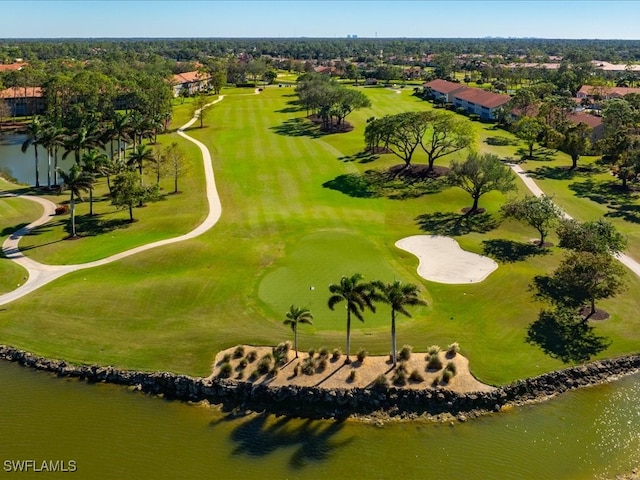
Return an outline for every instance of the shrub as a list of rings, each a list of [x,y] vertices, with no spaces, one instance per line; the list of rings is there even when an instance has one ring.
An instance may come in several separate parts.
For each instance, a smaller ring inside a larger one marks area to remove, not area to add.
[[[436,345],[431,345],[428,350],[428,354],[431,356],[435,354],[438,354],[441,350],[441,348],[440,347]]]
[[[364,348],[360,348],[357,353],[357,358],[359,362],[363,363],[364,359],[367,357],[368,353]]]
[[[388,387],[388,381],[386,377],[382,374],[381,374],[373,380],[373,387],[379,389],[383,389]]]
[[[223,356],[222,361],[224,363],[229,363],[229,362],[231,359],[231,354],[227,353]]]
[[[452,358],[456,356],[456,355],[459,351],[459,345],[456,341],[448,346],[446,351],[446,355],[448,358]]]
[[[488,137],[485,141],[487,144],[495,146],[511,146],[516,145],[519,143],[518,142],[502,136],[497,136],[493,137]]]
[[[301,367],[302,374],[303,373],[307,375],[313,375],[313,374],[315,370],[316,364],[315,360],[311,357],[306,357],[308,358],[304,359]]]
[[[238,359],[236,358],[240,358],[244,356],[245,350],[244,346],[237,346],[234,351],[233,354],[233,358]]]
[[[329,349],[325,347],[321,347],[323,348],[320,348],[319,353],[320,358],[325,359],[329,357]]]
[[[453,373],[449,370],[444,370],[442,376],[442,382],[446,384],[447,384],[453,376]]]
[[[231,364],[227,362],[224,362],[220,367],[219,373],[218,374],[218,378],[229,378],[231,375],[233,371]]]
[[[257,371],[258,370],[255,370],[250,374],[249,379],[251,381],[255,381],[260,376]]]
[[[392,380],[393,384],[397,386],[402,386],[406,385],[407,381],[407,370],[405,364],[400,364],[395,370]]]
[[[440,370],[443,366],[442,362],[438,354],[434,354],[429,357],[427,364],[427,369],[430,370]]]
[[[294,367],[293,372],[293,376],[296,377],[299,375],[300,371],[300,365],[299,363]]]
[[[432,386],[435,387],[436,387],[440,384],[441,380],[441,378],[440,376],[436,376],[433,380],[432,382]]]
[[[272,377],[276,377],[278,374],[278,369],[276,365],[275,365],[270,369],[269,374]]]
[[[313,348],[309,349],[308,352],[309,358],[313,358],[315,356],[316,350]]]
[[[55,207],[55,215],[61,215],[68,214],[70,211],[70,209],[68,205],[59,205]]]
[[[249,363],[253,363],[257,358],[257,351],[255,350],[253,350],[248,353],[246,358]]]
[[[258,363],[256,371],[261,375],[268,373],[271,368],[271,357],[268,353],[267,355],[263,356],[261,360]]]
[[[347,379],[348,383],[352,383],[356,380],[357,376],[356,370],[351,370],[351,371]]]
[[[288,354],[290,347],[289,342],[284,342],[286,343],[281,343],[276,346],[272,348],[272,353],[275,360],[276,366],[281,366],[285,364],[288,358]]]
[[[319,372],[323,372],[326,369],[327,365],[327,359],[325,358],[321,358],[319,362],[318,361],[317,369]]]
[[[457,368],[454,362],[450,361],[449,361],[444,369],[452,374],[452,376],[455,376],[457,372]]]
[[[333,350],[332,355],[332,360],[336,361],[339,360],[342,354],[341,350],[337,348]]]
[[[417,369],[414,369],[409,376],[409,380],[413,382],[417,382],[418,383],[424,381],[424,378]]]
[[[410,359],[412,351],[412,347],[409,345],[404,345],[400,351],[398,357],[400,361],[407,361]]]
[[[238,368],[239,370],[243,370],[247,367],[248,363],[249,362],[245,359],[242,359],[238,364]]]
[[[237,375],[236,374],[236,379],[241,380],[244,378],[244,371],[239,371]]]

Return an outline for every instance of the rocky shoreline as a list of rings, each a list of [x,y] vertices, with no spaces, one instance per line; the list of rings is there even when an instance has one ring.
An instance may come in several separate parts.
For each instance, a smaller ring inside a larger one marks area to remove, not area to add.
[[[331,388],[291,386],[271,386],[267,383],[254,383],[224,379],[195,377],[164,372],[148,372],[121,370],[110,366],[86,365],[71,365],[64,361],[40,357],[16,348],[0,345],[0,358],[31,368],[52,373],[58,376],[73,378],[95,383],[102,382],[131,387],[146,393],[172,399],[191,402],[206,402],[222,406],[223,410],[239,412],[251,411],[314,419],[323,418],[343,419],[349,417],[380,421],[393,418],[402,419],[430,418],[462,421],[517,405],[541,401],[573,389],[604,383],[640,371],[640,354],[597,361],[544,374],[512,383],[489,392],[458,393],[442,388],[415,390],[394,387],[348,388]]]

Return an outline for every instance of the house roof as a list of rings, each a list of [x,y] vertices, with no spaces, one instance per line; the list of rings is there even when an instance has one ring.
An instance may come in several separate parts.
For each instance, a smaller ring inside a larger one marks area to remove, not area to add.
[[[603,124],[602,117],[597,116],[589,114],[582,112],[577,112],[570,114],[567,118],[573,122],[577,124],[584,123],[593,129]]]
[[[640,93],[640,88],[622,87],[611,87],[597,86],[583,85],[578,92],[578,94],[582,94],[587,96],[591,96],[597,93],[610,97],[615,96],[624,96],[631,93]]]
[[[482,107],[491,108],[496,108],[505,104],[510,101],[511,97],[508,95],[499,94],[480,89],[471,87],[455,93],[455,97],[465,101],[473,103]]]
[[[13,98],[40,98],[43,96],[42,87],[12,87],[0,91],[0,98],[6,99]]]
[[[22,63],[4,64],[0,64],[0,72],[4,72],[11,71],[19,70],[28,64],[25,62],[20,62]]]
[[[440,79],[436,79],[423,85],[439,93],[446,94],[452,93],[462,89],[468,88],[463,85],[456,83]]]
[[[209,78],[198,71],[192,71],[190,72],[184,72],[173,76],[173,84],[193,83],[196,82],[208,79]]]

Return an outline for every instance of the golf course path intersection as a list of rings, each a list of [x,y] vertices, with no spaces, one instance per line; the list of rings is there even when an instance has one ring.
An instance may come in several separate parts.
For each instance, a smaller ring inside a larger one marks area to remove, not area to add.
[[[26,282],[13,291],[0,296],[0,305],[7,304],[32,292],[42,286],[68,273],[107,264],[151,249],[195,238],[212,228],[220,218],[222,210],[220,200],[216,188],[211,156],[209,151],[204,144],[188,136],[184,131],[197,121],[201,110],[197,110],[193,118],[179,129],[176,133],[200,147],[203,159],[206,187],[206,195],[209,208],[209,212],[204,221],[193,230],[181,236],[163,240],[144,245],[95,261],[81,264],[69,265],[48,265],[37,262],[25,256],[18,248],[18,244],[22,237],[34,228],[47,222],[55,213],[55,204],[45,199],[35,196],[23,195],[19,196],[9,193],[2,194],[3,197],[17,197],[36,202],[43,206],[44,211],[40,218],[15,232],[3,242],[2,249],[5,256],[26,269],[28,276]],[[222,100],[225,96],[219,95],[218,99],[208,104],[204,108],[208,107]]]

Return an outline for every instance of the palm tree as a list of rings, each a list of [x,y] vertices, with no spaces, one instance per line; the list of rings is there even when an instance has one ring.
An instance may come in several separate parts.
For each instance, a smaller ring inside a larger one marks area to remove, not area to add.
[[[297,335],[297,328],[299,323],[308,324],[312,324],[313,316],[308,309],[298,307],[291,305],[289,310],[286,314],[286,318],[283,323],[286,325],[290,325],[292,330],[294,334],[294,342],[295,358],[298,358]]]
[[[406,306],[427,305],[426,302],[418,297],[418,286],[414,284],[403,284],[399,281],[395,281],[390,284],[386,284],[380,281],[376,281],[371,283],[378,291],[377,300],[382,302],[391,306],[391,327],[392,349],[393,366],[397,366],[396,329],[396,313],[398,312],[408,317],[411,317],[410,313],[406,310]]]
[[[74,164],[68,173],[60,169],[59,173],[63,181],[62,190],[70,190],[71,237],[77,237],[75,219],[75,197],[81,198],[81,191],[90,191],[93,187],[94,179],[92,175],[87,172],[82,170],[78,164]]]
[[[121,155],[122,143],[125,142],[125,153],[126,151],[126,142],[130,140],[130,134],[132,131],[131,118],[129,114],[125,114],[116,112],[113,120],[111,130],[112,130],[113,138],[117,139],[118,147],[118,161],[121,161]]]
[[[335,305],[346,300],[347,320],[346,363],[350,363],[350,339],[351,317],[352,313],[359,321],[364,321],[362,314],[367,307],[374,313],[375,309],[373,302],[375,299],[375,292],[372,286],[367,283],[361,283],[363,277],[360,273],[356,273],[349,277],[342,276],[339,284],[330,284],[329,289],[332,294],[328,301],[328,307],[332,310],[334,310]]]
[[[131,167],[137,167],[140,175],[141,184],[142,182],[142,175],[143,163],[147,161],[154,161],[154,157],[152,149],[146,145],[139,145],[128,155],[127,165]]]
[[[92,121],[80,127],[73,133],[65,137],[65,147],[66,151],[63,155],[63,159],[67,157],[69,153],[74,152],[76,164],[80,165],[81,158],[81,154],[84,150],[88,150],[94,148],[101,147],[99,127],[96,122]]]
[[[92,149],[82,155],[82,171],[89,173],[93,178],[95,175],[104,174],[107,170],[108,160],[107,155],[98,151],[99,150]],[[93,186],[89,191],[89,195],[90,209],[89,216],[93,216]]]
[[[30,146],[34,146],[35,156],[35,186],[36,188],[40,187],[39,176],[38,146],[42,140],[43,128],[39,117],[36,116],[27,127],[27,137],[24,141],[21,147],[21,150],[24,154]]]

